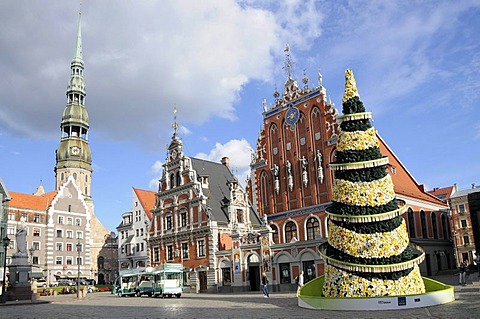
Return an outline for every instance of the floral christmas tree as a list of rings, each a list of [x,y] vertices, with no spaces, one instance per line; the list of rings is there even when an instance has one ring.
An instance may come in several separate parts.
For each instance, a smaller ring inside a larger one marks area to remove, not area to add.
[[[346,81],[343,99],[343,115],[338,118],[340,125],[340,134],[337,144],[336,161],[329,166],[334,171],[333,198],[332,204],[328,211],[328,242],[321,247],[321,252],[326,261],[323,293],[324,297],[362,297],[395,296],[424,293],[425,289],[418,265],[425,258],[421,248],[410,243],[405,221],[402,216],[406,209],[396,198],[391,177],[387,172],[388,157],[383,156],[380,151],[378,138],[375,130],[370,121],[371,113],[366,111],[360,99],[352,70],[345,70]]]

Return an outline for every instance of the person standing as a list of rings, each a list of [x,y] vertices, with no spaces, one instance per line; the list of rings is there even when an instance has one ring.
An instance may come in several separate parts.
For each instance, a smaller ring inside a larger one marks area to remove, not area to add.
[[[262,289],[265,299],[269,297],[268,284],[268,280],[267,276],[265,272],[263,272],[262,275],[262,280],[261,278],[262,286],[263,286]]]
[[[477,269],[478,275],[480,279],[480,253],[477,253],[476,259]]]
[[[299,275],[298,278],[298,282],[297,293],[304,284],[304,271],[302,270]]]
[[[460,264],[459,270],[460,268],[459,280],[459,284],[464,285],[466,285],[466,280],[467,264],[465,260]]]

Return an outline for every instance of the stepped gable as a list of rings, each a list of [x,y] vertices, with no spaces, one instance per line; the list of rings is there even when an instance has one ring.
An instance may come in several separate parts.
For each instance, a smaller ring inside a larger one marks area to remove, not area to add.
[[[14,208],[19,208],[46,211],[50,205],[53,199],[56,195],[58,191],[53,191],[40,196],[22,193],[12,191],[8,191],[11,197],[11,201],[9,201],[9,207]]]

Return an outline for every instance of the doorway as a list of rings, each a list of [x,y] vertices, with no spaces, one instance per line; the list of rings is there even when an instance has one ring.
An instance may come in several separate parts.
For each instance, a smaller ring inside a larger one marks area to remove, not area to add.
[[[313,260],[309,260],[307,261],[303,261],[302,266],[303,267],[302,269],[304,272],[304,283],[306,283],[311,280],[316,278],[316,273],[315,264]]]
[[[258,265],[252,266],[254,265],[248,267],[249,274],[249,278],[251,291],[259,291],[260,289],[260,269]]]
[[[205,271],[200,271],[198,272],[199,284],[199,292],[207,292],[207,272]]]

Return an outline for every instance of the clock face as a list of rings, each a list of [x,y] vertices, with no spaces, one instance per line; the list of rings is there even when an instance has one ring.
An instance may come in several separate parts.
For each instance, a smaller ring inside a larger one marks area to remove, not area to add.
[[[299,110],[295,107],[290,107],[288,111],[287,110],[285,119],[286,123],[292,127],[294,127],[299,118]]]
[[[177,154],[178,155],[176,150],[172,150],[171,153],[172,160],[173,158],[175,160],[177,158]]]
[[[79,155],[80,151],[80,148],[77,146],[73,146],[71,149],[71,153],[74,155]]]

